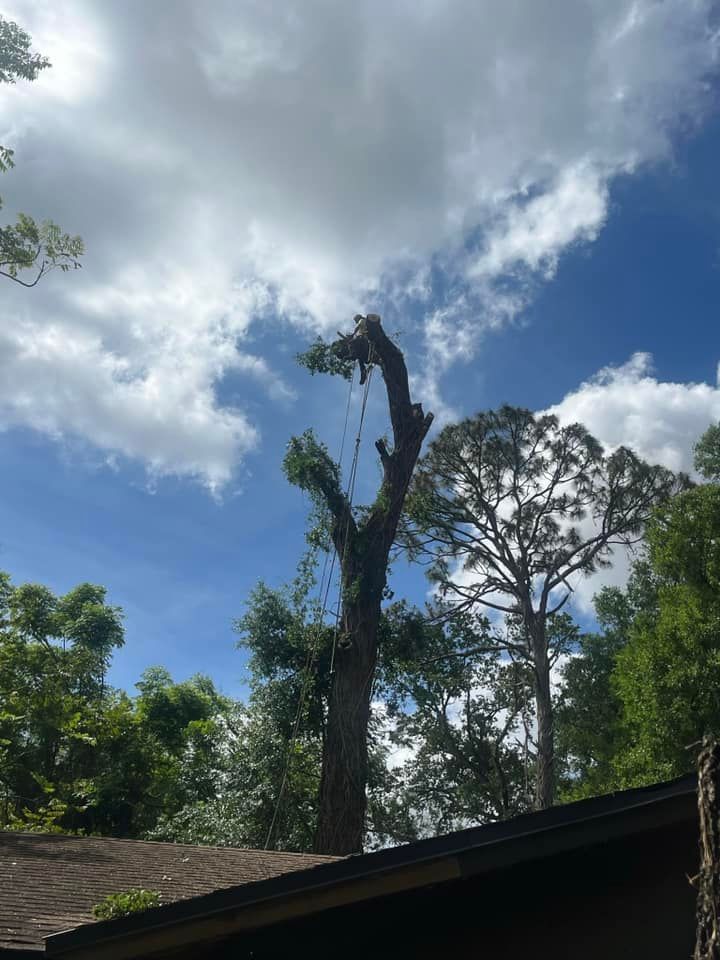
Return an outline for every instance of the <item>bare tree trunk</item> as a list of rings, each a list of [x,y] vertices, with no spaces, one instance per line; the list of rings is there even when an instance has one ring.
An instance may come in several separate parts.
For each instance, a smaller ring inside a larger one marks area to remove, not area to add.
[[[378,495],[361,524],[357,526],[348,503],[335,495],[326,498],[333,515],[333,539],[340,562],[343,588],[342,634],[338,646],[329,703],[322,766],[318,824],[314,847],[317,853],[344,855],[361,851],[365,826],[368,761],[367,741],[371,699],[377,659],[377,637],[382,595],[386,582],[388,559],[413,471],[433,414],[424,415],[420,404],[411,404],[406,366],[401,352],[383,332],[379,316],[369,315],[358,322],[353,335],[343,336],[334,349],[342,357],[380,366],[385,384],[393,433],[392,451],[382,439],[375,442],[383,468],[383,479]]]
[[[374,610],[363,610],[354,604],[346,608],[343,617],[343,643],[348,645],[339,651],[330,696],[320,791],[320,813],[314,848],[319,851],[330,851],[337,856],[362,852],[366,811],[366,786],[368,778],[368,728],[377,656],[377,632],[380,610],[379,602]]]
[[[554,716],[551,693],[550,665],[544,617],[536,617],[530,628],[532,649],[537,728],[536,741],[536,780],[535,803],[536,809],[546,809],[554,804],[555,791]]]
[[[550,687],[549,666],[545,655],[545,662],[536,671],[536,689],[535,693],[537,724],[536,792],[536,809],[545,809],[553,805],[555,792],[554,721]]]

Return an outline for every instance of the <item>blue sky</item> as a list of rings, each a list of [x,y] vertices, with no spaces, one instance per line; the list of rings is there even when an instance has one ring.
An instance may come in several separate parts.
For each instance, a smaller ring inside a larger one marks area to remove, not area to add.
[[[177,678],[207,671],[227,693],[241,693],[245,676],[230,624],[259,578],[277,586],[291,578],[301,552],[307,505],[279,468],[288,437],[310,426],[337,451],[347,395],[345,383],[307,375],[292,359],[310,338],[350,327],[353,312],[381,312],[389,330],[401,330],[417,398],[444,419],[508,402],[583,420],[607,444],[629,443],[650,459],[689,469],[692,441],[719,413],[717,307],[720,300],[720,117],[716,114],[718,34],[710,2],[558,4],[554,22],[534,22],[531,3],[487,3],[483,34],[472,4],[412,11],[399,3],[341,12],[322,3],[272,19],[252,5],[212,3],[201,21],[190,4],[175,18],[168,3],[136,6],[136,17],[124,18],[120,4],[17,2],[6,13],[28,28],[54,65],[36,84],[4,90],[1,141],[16,148],[18,167],[1,185],[6,209],[47,214],[84,235],[89,251],[82,274],[49,277],[34,291],[6,289],[0,348],[0,492],[0,564],[18,582],[34,580],[63,591],[84,580],[102,583],[126,612],[127,646],[117,655],[111,679],[128,688],[150,664],[164,663]],[[371,440],[384,431],[382,384],[374,382],[359,493],[370,493],[377,475]],[[420,571],[400,568],[392,581],[397,594],[421,602],[426,588]],[[586,618],[594,584],[578,584],[576,612]],[[425,66],[432,54],[444,68],[428,79]],[[621,557],[608,581],[621,582],[627,566]]]

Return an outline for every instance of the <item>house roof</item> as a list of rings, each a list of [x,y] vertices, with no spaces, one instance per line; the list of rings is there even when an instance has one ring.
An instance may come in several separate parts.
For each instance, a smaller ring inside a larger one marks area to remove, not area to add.
[[[0,831],[0,949],[43,950],[45,936],[93,921],[92,907],[109,894],[140,888],[159,891],[164,904],[212,893],[225,888],[257,882],[332,861],[333,858],[288,853],[103,838]]]
[[[32,869],[24,865],[34,857],[26,852],[20,890],[8,884],[4,865],[5,853],[0,841],[0,925],[6,926],[8,889],[18,917],[22,914],[33,938],[25,941],[26,949],[37,949],[44,924],[46,954],[74,960],[112,960],[153,955],[179,945],[196,947],[198,957],[208,941],[338,907],[463,879],[679,823],[689,823],[697,818],[696,777],[689,776],[667,783],[620,792],[389,849],[341,859],[140,842],[14,834],[0,836],[38,844]],[[122,919],[89,923],[89,906],[108,892],[126,890],[130,885],[158,889],[177,902]],[[89,868],[106,862],[107,887],[85,891],[82,910],[74,913],[67,905],[78,902]],[[238,871],[237,880],[230,876],[232,857]],[[96,848],[95,856],[83,852],[87,844]],[[61,891],[78,886],[78,895]],[[122,877],[114,877],[114,870],[123,871]]]
[[[154,909],[138,915],[81,927],[47,938],[46,953],[70,960],[95,960],[100,953],[107,960],[155,956],[179,948],[195,950],[198,957],[209,942],[335,908],[469,878],[621,838],[634,836],[681,823],[691,823],[697,819],[696,777],[690,775],[673,781],[585,800],[499,822],[372,853],[340,859],[330,863]]]

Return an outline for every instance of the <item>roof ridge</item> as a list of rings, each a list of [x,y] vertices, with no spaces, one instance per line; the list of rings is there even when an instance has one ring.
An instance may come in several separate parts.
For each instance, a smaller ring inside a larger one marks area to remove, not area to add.
[[[206,844],[199,843],[194,844],[166,841],[116,837],[90,834],[56,833],[45,833],[38,831],[28,831],[0,830],[0,837],[17,837],[40,838],[44,840],[62,840],[116,842],[120,843],[141,844],[149,846],[180,848],[194,850],[209,850],[230,851],[270,856],[295,857],[305,859],[334,861],[345,858],[326,855],[288,851],[267,850],[260,848],[243,847],[228,845]]]

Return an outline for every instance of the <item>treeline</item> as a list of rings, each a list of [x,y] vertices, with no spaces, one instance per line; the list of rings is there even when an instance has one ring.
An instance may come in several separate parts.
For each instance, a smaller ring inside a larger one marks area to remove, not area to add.
[[[242,703],[221,695],[207,676],[177,683],[159,666],[143,673],[132,696],[106,684],[112,654],[124,643],[122,611],[108,603],[104,588],[84,583],[60,598],[39,584],[13,585],[6,574],[0,580],[0,828],[74,831],[120,836],[309,850],[315,833],[324,728],[336,637],[333,624],[318,619],[312,555],[287,590],[258,585],[236,625],[239,645],[249,654],[250,697]],[[708,482],[697,486],[674,479],[649,514],[626,587],[601,589],[594,602],[599,631],[584,634],[564,606],[549,611],[545,623],[550,683],[553,796],[565,800],[673,777],[692,768],[694,745],[706,731],[720,729],[720,428],[712,427],[697,446],[697,466]],[[537,675],[524,619],[517,613],[486,617],[477,606],[439,600],[425,611],[390,602],[383,611],[370,734],[367,845],[394,843],[511,816],[537,805],[538,748]],[[498,532],[514,515],[501,505],[496,510]]]

